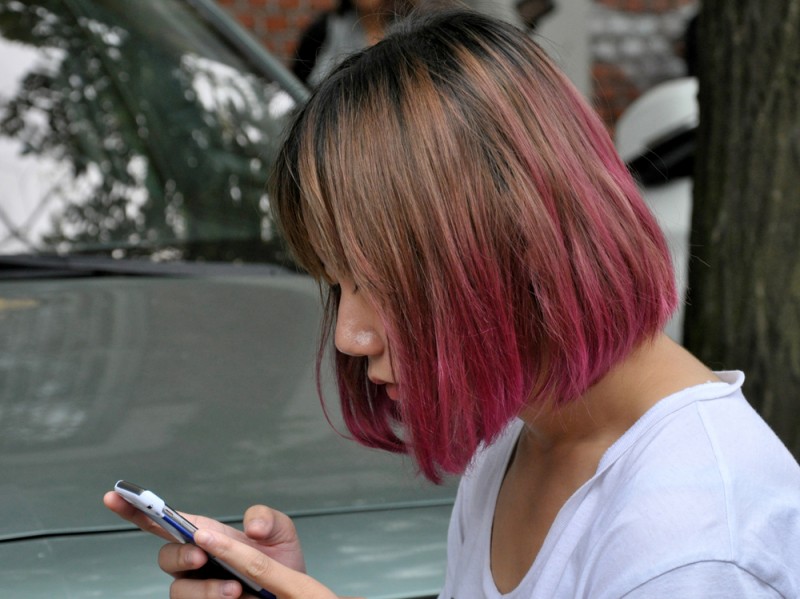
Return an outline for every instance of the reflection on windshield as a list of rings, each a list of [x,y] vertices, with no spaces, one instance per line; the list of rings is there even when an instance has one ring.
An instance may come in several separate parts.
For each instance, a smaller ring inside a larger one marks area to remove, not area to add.
[[[0,184],[0,254],[39,252],[93,252],[120,258],[141,255],[157,259],[283,261],[269,215],[265,184],[285,115],[293,108],[277,85],[257,76],[186,7],[174,0],[127,1],[123,0],[53,0],[30,5],[14,0],[0,0]]]

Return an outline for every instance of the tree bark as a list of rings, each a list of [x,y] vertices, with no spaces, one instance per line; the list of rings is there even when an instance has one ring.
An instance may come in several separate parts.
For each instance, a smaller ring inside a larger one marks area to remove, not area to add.
[[[698,131],[688,300],[684,328],[684,342],[688,348],[715,369],[741,369],[746,373],[745,394],[795,455],[800,459],[800,0],[703,0],[698,25],[700,127]]]

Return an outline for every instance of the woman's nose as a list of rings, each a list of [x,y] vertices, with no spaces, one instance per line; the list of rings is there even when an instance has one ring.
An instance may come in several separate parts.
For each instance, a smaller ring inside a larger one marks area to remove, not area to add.
[[[383,350],[383,341],[380,334],[380,323],[374,310],[362,294],[356,294],[346,291],[342,291],[339,304],[334,342],[337,350],[347,355],[372,357],[380,354]]]

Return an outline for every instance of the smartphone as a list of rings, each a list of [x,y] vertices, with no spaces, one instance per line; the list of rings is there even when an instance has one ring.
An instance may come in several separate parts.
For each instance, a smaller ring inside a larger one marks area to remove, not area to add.
[[[152,492],[127,481],[121,480],[115,484],[114,489],[121,497],[141,511],[175,538],[178,542],[194,544],[194,533],[198,530],[195,526],[166,504],[162,499]],[[209,554],[209,561],[204,568],[197,571],[198,577],[213,579],[234,579],[239,581],[247,593],[266,599],[277,599],[275,595],[264,589],[258,584],[240,574],[234,569],[222,561]]]

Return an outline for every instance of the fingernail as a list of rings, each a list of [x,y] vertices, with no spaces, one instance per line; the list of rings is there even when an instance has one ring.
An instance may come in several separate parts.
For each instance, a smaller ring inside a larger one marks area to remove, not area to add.
[[[263,533],[266,529],[267,524],[265,520],[261,519],[255,519],[249,523],[248,529],[256,533]]]
[[[222,587],[222,592],[223,596],[228,597],[234,597],[238,596],[239,589],[237,584],[234,582],[225,582]]]
[[[192,550],[186,552],[185,556],[185,560],[187,568],[192,569],[198,567],[200,563],[201,558],[200,556],[204,553],[199,548],[195,548]]]
[[[204,530],[200,530],[195,533],[194,538],[197,543],[204,546],[208,546],[214,544],[214,538],[213,534],[208,531]]]

